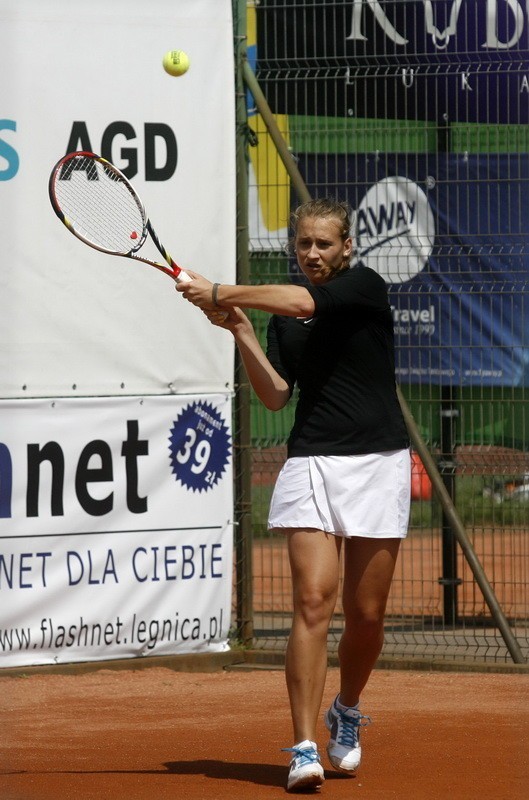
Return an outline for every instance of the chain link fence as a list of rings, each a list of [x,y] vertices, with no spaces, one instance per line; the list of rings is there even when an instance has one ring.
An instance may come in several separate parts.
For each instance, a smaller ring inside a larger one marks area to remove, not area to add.
[[[246,184],[239,182],[239,229],[246,230],[238,277],[256,283],[300,281],[299,273],[286,252],[289,210],[299,202],[267,123],[241,79],[241,63],[247,59],[291,156],[313,197],[330,195],[348,199],[355,211],[359,257],[386,277],[395,322],[397,381],[525,660],[529,654],[529,423],[528,419],[529,353],[529,227],[526,209],[529,203],[529,17],[521,3],[421,2],[342,0],[261,0],[234,2],[238,81],[238,138]],[[512,659],[418,455],[413,453],[412,508],[408,538],[404,541],[389,601],[383,657],[417,661],[511,663]],[[235,424],[238,538],[236,551],[235,636],[254,649],[284,651],[292,616],[289,569],[283,537],[266,531],[267,506],[275,479],[285,457],[285,444],[292,420],[293,402],[279,413],[267,412],[251,394],[241,370]],[[337,645],[344,620],[338,603],[330,636],[331,649]],[[251,314],[259,337],[265,341],[267,314]]]

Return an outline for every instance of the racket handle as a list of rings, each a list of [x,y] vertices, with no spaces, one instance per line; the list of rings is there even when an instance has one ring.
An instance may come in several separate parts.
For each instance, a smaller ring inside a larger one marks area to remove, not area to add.
[[[176,283],[183,282],[190,282],[192,279],[184,270],[180,268],[180,271],[176,274],[173,273],[173,276]],[[227,310],[218,311],[219,316],[224,320],[229,316],[229,311]]]

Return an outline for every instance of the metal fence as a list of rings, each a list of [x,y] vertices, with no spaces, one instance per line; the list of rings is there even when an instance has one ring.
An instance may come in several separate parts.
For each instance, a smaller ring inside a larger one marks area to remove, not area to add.
[[[399,385],[501,610],[525,660],[529,657],[529,424],[527,407],[529,379],[529,227],[526,210],[529,200],[529,17],[521,3],[421,2],[342,0],[234,0],[237,64],[239,175],[239,279],[256,283],[298,281],[300,276],[286,253],[289,209],[299,201],[265,117],[243,83],[242,64],[248,62],[291,156],[312,195],[347,197],[357,212],[357,238],[362,257],[386,276],[394,315]],[[411,660],[509,663],[513,657],[454,534],[453,525],[416,453],[412,477],[412,514],[389,600],[383,656]],[[251,394],[240,371],[235,423],[238,538],[236,553],[236,636],[255,648],[284,650],[291,620],[290,580],[284,540],[266,531],[268,500],[283,459],[294,406],[277,413],[267,412]],[[258,335],[264,340],[268,316],[255,311],[253,318]],[[338,604],[330,644],[337,646],[343,620]]]

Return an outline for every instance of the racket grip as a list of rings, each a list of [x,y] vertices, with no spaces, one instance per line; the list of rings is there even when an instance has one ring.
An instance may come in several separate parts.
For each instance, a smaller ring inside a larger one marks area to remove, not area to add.
[[[181,268],[178,274],[174,275],[174,279],[176,283],[183,282],[189,282],[193,279]],[[218,313],[220,318],[224,321],[229,315],[229,310],[220,310],[216,313]]]

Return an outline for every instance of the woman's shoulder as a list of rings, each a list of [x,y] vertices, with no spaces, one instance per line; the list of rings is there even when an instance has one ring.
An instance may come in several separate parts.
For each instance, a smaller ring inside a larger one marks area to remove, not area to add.
[[[346,290],[348,295],[352,296],[357,294],[379,300],[387,300],[387,285],[383,277],[373,269],[367,266],[362,262],[358,262],[348,269],[340,273],[336,279],[336,289],[340,288],[341,292]]]
[[[358,261],[347,270],[343,271],[338,277],[345,277],[350,280],[359,283],[363,283],[380,287],[386,289],[386,282],[382,276],[372,268],[365,265],[362,261]]]

